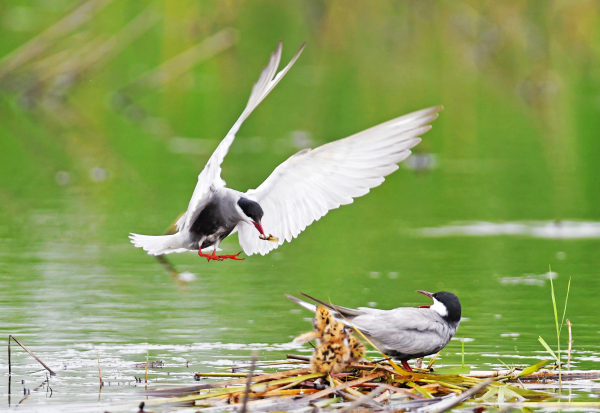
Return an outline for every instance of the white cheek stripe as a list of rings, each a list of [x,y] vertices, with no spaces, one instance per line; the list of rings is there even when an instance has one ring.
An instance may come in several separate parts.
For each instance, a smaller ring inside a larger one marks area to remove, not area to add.
[[[448,312],[447,309],[444,304],[432,297],[434,302],[434,304],[429,308],[431,309],[438,313],[439,315],[443,317],[447,316]]]

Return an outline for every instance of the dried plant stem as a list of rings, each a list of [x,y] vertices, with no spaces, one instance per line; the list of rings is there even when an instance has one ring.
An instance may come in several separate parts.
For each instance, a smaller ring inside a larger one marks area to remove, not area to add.
[[[567,370],[570,371],[570,366],[572,347],[573,342],[572,337],[572,329],[571,331],[572,324],[569,319],[568,320],[567,318],[566,323],[568,327],[569,338],[568,345],[568,355],[567,366]]]
[[[376,373],[375,374],[371,374],[361,378],[343,384],[339,386],[333,386],[319,392],[306,397],[305,401],[310,401],[325,397],[339,390],[343,390],[343,389],[367,382],[379,377],[382,374]]]
[[[307,356],[296,355],[290,354],[286,354],[286,356],[288,359],[292,359],[297,360],[306,361],[310,362],[311,361],[311,357]]]
[[[99,376],[100,385],[101,387],[103,386],[103,382],[101,373],[101,369],[99,357],[99,353],[97,353],[98,362]]]
[[[384,387],[379,387],[369,393],[358,398],[349,405],[342,409],[338,411],[341,413],[345,413],[355,411],[360,405],[365,404],[373,404],[373,399],[378,396],[386,390]]]
[[[11,352],[10,343],[11,339],[13,340],[22,348],[28,353],[37,361],[47,370],[49,371],[51,375],[56,375],[56,373],[54,372],[43,362],[28,349],[13,336],[9,335],[8,343],[9,373],[10,375],[11,371]]]
[[[474,386],[470,389],[464,392],[460,395],[456,397],[442,401],[438,403],[419,409],[422,413],[440,413],[445,412],[451,409],[455,406],[461,403],[465,400],[470,398],[490,385],[494,381],[491,379],[487,379]]]
[[[255,368],[257,357],[256,353],[252,354],[252,358],[250,370],[247,376],[247,379],[244,394],[243,404],[240,413],[246,413],[250,389],[252,381],[252,379]]]
[[[145,370],[145,383],[147,383],[148,379],[147,380],[148,375],[149,359],[149,355],[147,351],[146,369]]]

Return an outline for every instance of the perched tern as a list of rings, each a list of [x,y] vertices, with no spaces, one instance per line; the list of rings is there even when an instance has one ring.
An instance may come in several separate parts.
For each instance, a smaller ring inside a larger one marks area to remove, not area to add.
[[[226,136],[217,147],[200,174],[187,210],[176,223],[178,232],[172,235],[153,236],[130,234],[131,242],[137,247],[141,247],[151,255],[196,251],[208,260],[241,259],[238,255],[216,255],[219,244],[226,237],[238,231],[241,248],[248,255],[259,253],[263,255],[298,236],[308,225],[324,216],[328,211],[353,202],[353,198],[364,195],[384,181],[384,177],[398,169],[398,163],[410,156],[410,149],[420,142],[420,136],[432,127],[428,124],[437,117],[442,106],[428,108],[386,122],[346,138],[325,144],[313,150],[305,149],[297,153],[278,166],[260,186],[245,193],[228,188],[221,177],[221,165],[242,123],[279,82],[295,62],[303,50],[304,44],[284,69],[277,73],[282,51],[281,40],[253,87],[247,106]],[[203,253],[204,249],[213,250],[211,255]],[[272,235],[267,236],[263,227]]]
[[[444,348],[457,331],[461,317],[461,307],[459,299],[455,294],[445,291],[434,293],[419,290],[418,292],[424,294],[433,299],[433,304],[417,307],[401,307],[389,310],[361,307],[354,309],[334,305],[314,298],[302,293],[306,297],[330,309],[336,320],[361,331],[377,348],[385,354],[400,360],[407,371],[412,371],[407,360],[424,357],[438,352]],[[317,305],[308,303],[295,297],[285,294],[288,298],[303,307],[313,312],[317,311]]]

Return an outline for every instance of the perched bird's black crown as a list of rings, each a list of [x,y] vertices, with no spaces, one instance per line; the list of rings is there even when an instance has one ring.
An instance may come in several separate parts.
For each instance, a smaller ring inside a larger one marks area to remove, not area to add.
[[[244,213],[255,222],[259,224],[264,214],[262,209],[258,203],[243,197],[239,199],[238,204]]]
[[[459,300],[457,296],[450,292],[442,291],[434,294],[433,295],[434,298],[445,306],[447,310],[447,314],[444,318],[450,322],[456,322],[460,321],[461,317],[461,305]]]

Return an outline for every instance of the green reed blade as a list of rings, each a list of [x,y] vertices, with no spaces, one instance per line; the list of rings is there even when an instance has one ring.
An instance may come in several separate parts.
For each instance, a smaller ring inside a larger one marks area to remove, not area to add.
[[[530,366],[522,370],[520,374],[515,377],[520,377],[532,374],[532,373],[536,372],[545,365],[551,361],[549,360],[545,360]]]
[[[541,336],[540,335],[538,339],[544,347],[551,355],[555,360],[559,361],[558,357],[556,355]],[[559,363],[560,365],[560,362]]]
[[[561,322],[559,334],[562,330],[562,326],[564,325],[564,321],[566,313],[567,304],[570,290],[571,278],[571,276],[569,279],[567,293],[565,300],[565,304],[563,314],[562,320]]]

